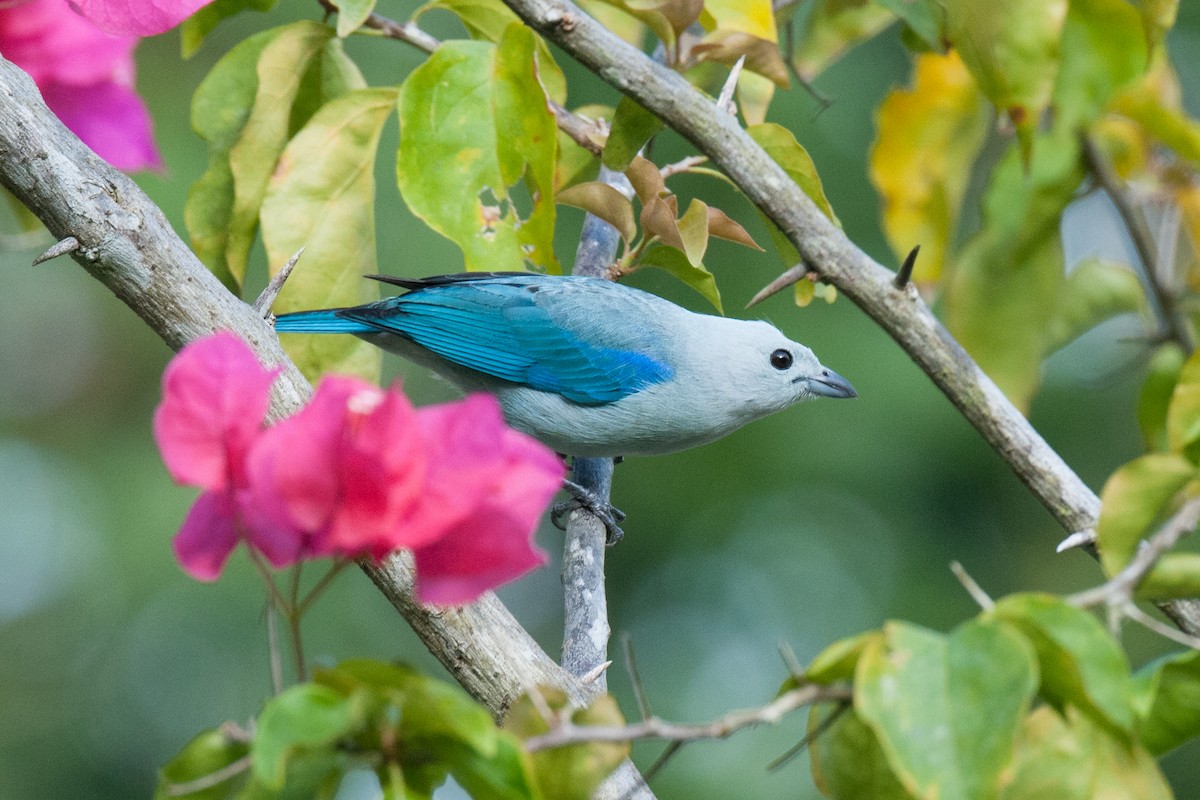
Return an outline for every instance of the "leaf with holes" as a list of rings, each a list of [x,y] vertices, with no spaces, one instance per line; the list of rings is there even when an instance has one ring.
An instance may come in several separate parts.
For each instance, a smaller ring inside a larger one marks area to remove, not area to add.
[[[554,202],[552,198],[557,128],[536,73],[534,33],[516,23],[508,28],[499,44],[462,41],[447,42],[409,76],[400,92],[401,137],[398,161],[398,186],[410,209],[436,231],[455,242],[463,251],[467,270],[507,271],[530,268],[551,273],[561,271],[553,253]]]

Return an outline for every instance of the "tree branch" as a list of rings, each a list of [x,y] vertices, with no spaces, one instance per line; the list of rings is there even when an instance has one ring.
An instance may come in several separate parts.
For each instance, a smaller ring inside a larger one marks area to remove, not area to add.
[[[1056,453],[940,323],[917,294],[893,286],[894,273],[868,257],[817,209],[812,201],[730,116],[718,110],[712,99],[689,84],[683,77],[661,66],[612,33],[567,0],[503,0],[520,17],[619,91],[649,109],[711,159],[784,233],[811,268],[861,308],[904,349],[1068,532],[1094,527],[1099,514],[1099,498]],[[1194,633],[1200,633],[1200,608],[1172,602],[1171,617]]]
[[[298,411],[312,389],[283,351],[271,326],[256,311],[226,290],[173,231],[163,214],[134,182],[94,154],[47,109],[29,76],[0,56],[0,183],[28,207],[58,240],[73,236],[80,243],[71,256],[142,318],[173,350],[218,330],[231,330],[250,343],[264,363],[282,365],[282,374],[273,387],[270,415],[277,419]],[[597,690],[574,679],[548,657],[494,595],[488,593],[476,603],[459,609],[436,610],[419,605],[414,598],[412,558],[405,553],[364,569],[432,652],[473,696],[499,718],[518,694],[539,683],[562,688],[575,702],[586,702]],[[602,788],[599,797],[618,798],[642,786],[642,797],[651,797],[636,769],[627,760]]]

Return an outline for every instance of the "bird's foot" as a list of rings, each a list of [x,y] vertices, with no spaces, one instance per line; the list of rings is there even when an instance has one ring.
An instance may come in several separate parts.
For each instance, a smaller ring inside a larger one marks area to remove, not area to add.
[[[551,522],[561,530],[566,530],[566,518],[573,511],[581,509],[588,511],[604,524],[606,532],[606,546],[614,546],[624,535],[618,524],[626,518],[625,513],[600,497],[594,492],[570,480],[563,480],[563,487],[571,495],[571,499],[554,505],[551,509]]]

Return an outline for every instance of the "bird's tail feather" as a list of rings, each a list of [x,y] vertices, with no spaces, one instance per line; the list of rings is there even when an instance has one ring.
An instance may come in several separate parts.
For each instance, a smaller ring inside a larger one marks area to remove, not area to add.
[[[348,334],[367,333],[377,329],[364,323],[342,317],[337,309],[308,311],[279,315],[275,321],[276,332],[299,333],[343,333]]]

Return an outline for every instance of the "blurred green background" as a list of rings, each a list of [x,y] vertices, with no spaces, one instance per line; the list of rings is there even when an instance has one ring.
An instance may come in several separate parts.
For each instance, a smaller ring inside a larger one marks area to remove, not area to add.
[[[668,457],[630,459],[617,469],[614,499],[628,514],[625,541],[607,555],[613,632],[631,635],[654,711],[672,720],[697,721],[768,700],[786,673],[777,649],[785,643],[805,662],[832,640],[902,617],[943,631],[977,611],[946,566],[956,559],[994,596],[1017,590],[1071,591],[1100,581],[1098,566],[1082,553],[1053,554],[1062,532],[900,349],[847,300],[797,309],[786,292],[744,315],[768,318],[855,383],[861,397],[854,402],[817,402],[765,419],[716,444]],[[242,554],[214,586],[192,582],[175,565],[168,545],[195,493],[172,485],[158,458],[149,428],[168,349],[130,312],[67,258],[31,269],[31,258],[49,242],[6,237],[0,247],[4,288],[0,311],[0,798],[137,798],[152,794],[157,767],[203,727],[251,717],[269,690],[261,587]],[[852,53],[817,82],[834,103],[824,112],[800,90],[778,97],[770,118],[789,126],[813,156],[848,235],[883,263],[895,263],[880,233],[877,200],[865,174],[873,111],[889,88],[907,81],[907,58],[894,30]],[[1047,362],[1045,387],[1031,409],[1034,424],[1093,488],[1141,449],[1132,411],[1146,352],[1108,327]],[[208,157],[188,121],[190,94],[216,59],[249,33],[314,11],[291,2],[270,15],[246,15],[224,25],[192,61],[181,62],[176,32],[141,44],[139,85],[151,108],[168,169],[138,180],[181,232],[184,198]],[[799,714],[777,727],[686,748],[653,784],[661,798],[815,798],[804,759],[769,774],[764,766],[802,736],[806,720]],[[348,571],[306,622],[308,649],[317,662],[360,656],[409,660],[441,674],[441,669],[363,575]],[[405,212],[394,187],[394,121],[378,167],[380,270],[409,277],[459,271],[460,253]],[[500,593],[549,652],[557,653],[561,636],[561,588],[555,564]],[[773,255],[715,242],[708,259],[732,314],[781,269]],[[1170,44],[1191,113],[1200,112],[1200,9],[1185,3]],[[348,45],[373,83],[398,83],[423,56],[396,42],[359,38]],[[751,206],[718,181],[688,177],[674,183],[684,199],[698,192],[768,240]],[[1191,746],[1165,759],[1178,798],[1200,797],[1200,748]],[[394,360],[386,363],[420,404],[449,398],[453,391],[420,370]],[[572,87],[571,105],[615,101],[616,94],[559,53]],[[703,311],[705,301],[663,274],[638,274],[631,282]],[[569,266],[582,215],[561,208],[559,255]],[[1129,627],[1124,635],[1137,664],[1168,649],[1144,632]],[[680,140],[663,135],[654,152],[660,163],[688,154]],[[635,710],[626,674],[614,666],[610,684],[628,712]],[[437,35],[460,35],[449,18],[431,14],[423,22]],[[380,13],[406,18],[416,4],[380,1]],[[560,548],[561,533],[546,525],[538,539],[552,553]],[[659,746],[639,746],[636,753],[645,767]]]

